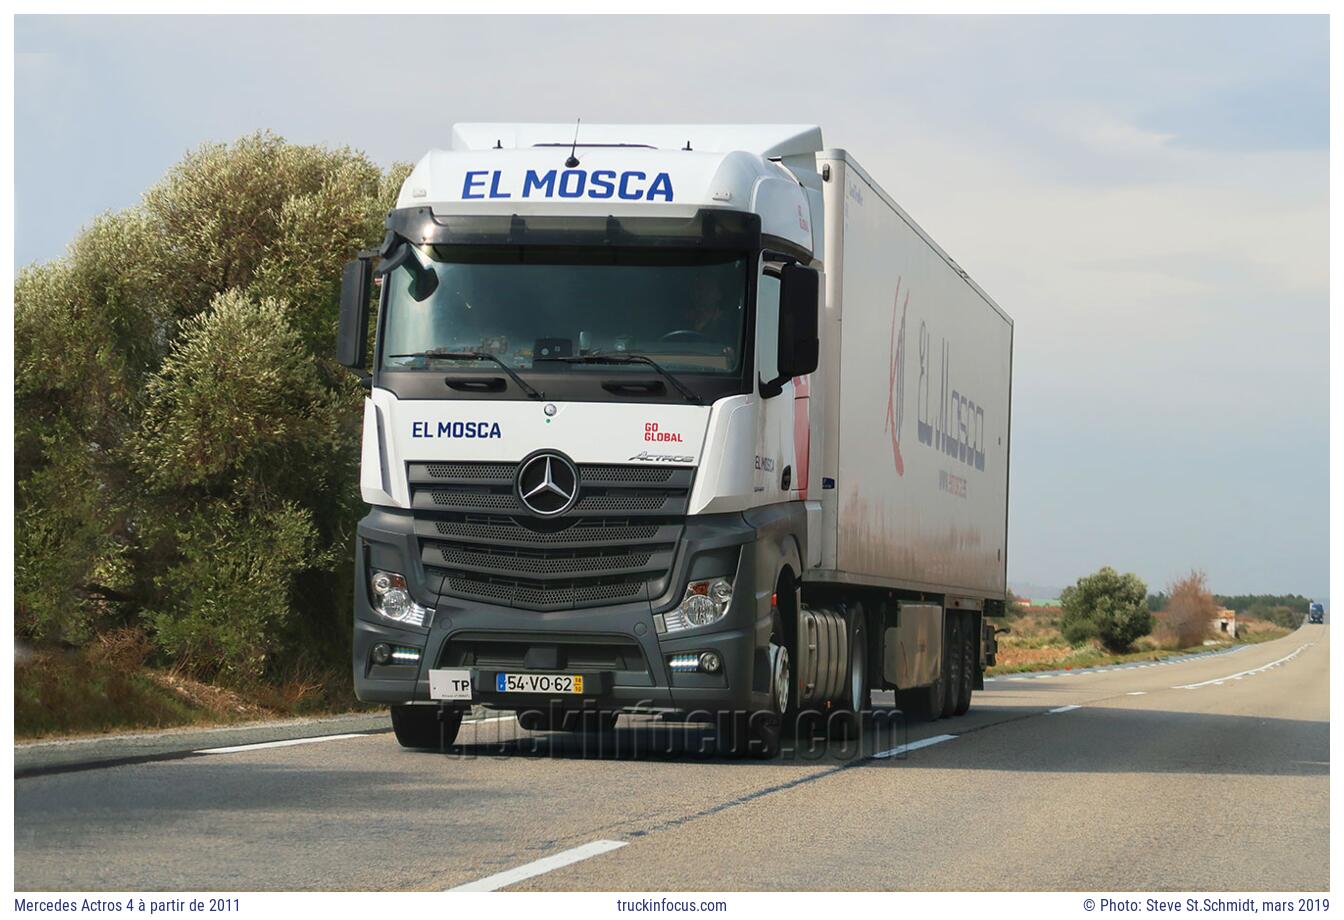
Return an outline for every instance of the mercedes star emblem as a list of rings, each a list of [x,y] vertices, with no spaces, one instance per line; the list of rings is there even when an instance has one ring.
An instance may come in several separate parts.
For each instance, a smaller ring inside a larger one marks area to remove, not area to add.
[[[525,460],[520,466],[517,478],[517,490],[519,499],[526,508],[538,515],[547,517],[562,514],[572,507],[578,495],[578,471],[574,464],[561,454],[553,452],[543,452]]]

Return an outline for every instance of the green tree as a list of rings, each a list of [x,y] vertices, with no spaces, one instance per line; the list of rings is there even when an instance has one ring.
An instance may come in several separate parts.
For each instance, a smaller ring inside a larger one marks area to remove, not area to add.
[[[80,643],[99,631],[137,622],[146,625],[162,656],[189,663],[202,674],[251,679],[280,660],[310,655],[318,665],[339,665],[349,643],[353,527],[362,511],[357,480],[363,390],[333,359],[341,263],[382,239],[384,218],[409,167],[400,164],[385,172],[355,150],[296,145],[264,132],[194,151],[145,194],[141,206],[99,218],[74,241],[65,258],[22,270],[15,286],[16,415],[16,629],[35,640]]]
[[[1119,652],[1127,650],[1138,638],[1152,631],[1154,619],[1148,608],[1146,584],[1134,573],[1121,574],[1107,565],[1091,575],[1079,579],[1075,585],[1065,589],[1061,595],[1061,628],[1067,640],[1076,645],[1096,638],[1109,650]]]

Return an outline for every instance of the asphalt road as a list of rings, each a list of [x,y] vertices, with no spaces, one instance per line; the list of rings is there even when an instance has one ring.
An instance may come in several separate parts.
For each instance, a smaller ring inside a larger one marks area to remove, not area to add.
[[[403,752],[387,733],[293,740],[278,746],[230,747],[223,752],[22,776],[15,782],[15,888],[24,891],[515,888],[637,891],[793,889],[962,890],[1325,890],[1328,886],[1328,627],[1308,626],[1279,641],[1173,663],[993,681],[965,717],[903,726],[892,715],[890,694],[876,696],[878,727],[865,735],[863,752],[797,751],[775,762],[727,761],[698,753],[709,730],[627,717],[605,743],[570,735],[521,732],[511,718],[465,727],[454,754]]]

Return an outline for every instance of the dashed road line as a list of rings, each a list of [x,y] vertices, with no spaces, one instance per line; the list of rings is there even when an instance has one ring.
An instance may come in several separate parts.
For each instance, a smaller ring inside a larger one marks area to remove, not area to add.
[[[613,840],[596,840],[490,876],[447,889],[449,891],[493,891],[626,846],[626,842]]]
[[[289,739],[215,748],[201,749],[190,753],[201,755],[237,753],[272,748],[278,748],[365,737],[362,732]]]
[[[948,734],[943,734],[906,743],[885,751],[879,752],[872,755],[871,759],[883,759],[900,756],[906,753],[955,739],[959,736]]]
[[[1221,685],[1230,680],[1239,680],[1245,677],[1255,675],[1295,659],[1303,651],[1315,643],[1306,643],[1291,653],[1279,659],[1258,667],[1222,677],[1191,684],[1173,686],[1172,689],[1187,689],[1191,690],[1213,685]]]
[[[1082,708],[1082,706],[1078,704],[1071,704],[1047,710],[1046,714],[1055,714],[1067,712]]]

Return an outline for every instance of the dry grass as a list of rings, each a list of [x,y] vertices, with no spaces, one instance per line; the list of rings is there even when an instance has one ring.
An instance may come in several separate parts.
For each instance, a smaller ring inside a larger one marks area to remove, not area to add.
[[[1078,668],[1140,660],[1156,660],[1204,646],[1201,640],[1183,646],[1174,634],[1160,633],[1142,637],[1135,642],[1131,652],[1120,654],[1108,653],[1096,642],[1077,647],[1071,646],[1064,638],[1059,628],[1060,609],[1054,608],[1028,608],[1022,616],[1009,619],[1007,623],[1012,632],[999,637],[996,665],[987,671],[988,675]]]
[[[38,648],[15,665],[15,738],[20,740],[194,725],[206,726],[294,716],[339,713],[368,707],[355,700],[348,669],[323,673],[310,667],[299,666],[275,684],[259,683],[241,687],[224,687],[197,680],[182,667],[164,669],[147,666],[152,647],[142,631],[131,628],[104,634],[80,650]]]
[[[1238,642],[1249,643],[1256,643],[1269,641],[1288,635],[1291,631],[1284,627],[1266,620],[1241,614],[1237,619]]]

